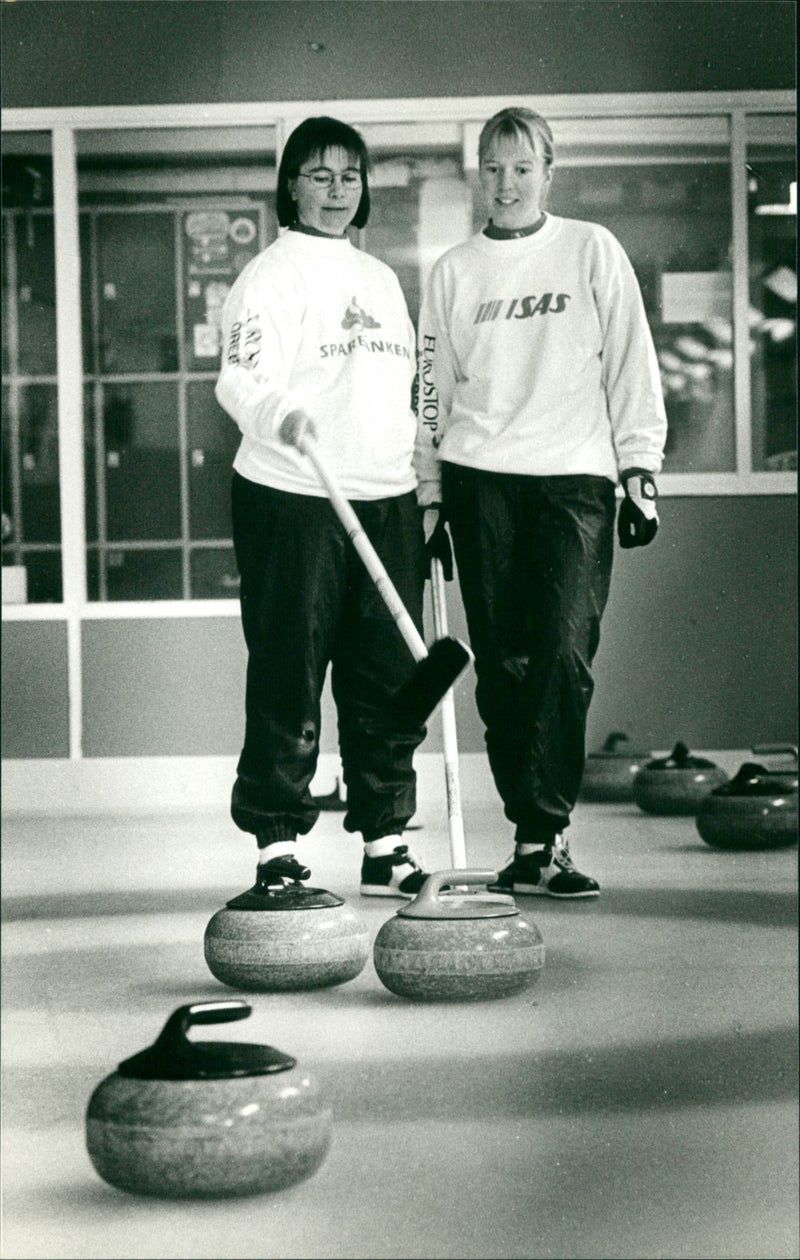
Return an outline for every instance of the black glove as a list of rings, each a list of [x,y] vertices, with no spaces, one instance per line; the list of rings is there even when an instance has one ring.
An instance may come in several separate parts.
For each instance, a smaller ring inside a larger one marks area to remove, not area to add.
[[[620,546],[625,549],[648,545],[658,532],[659,520],[656,505],[658,495],[656,485],[652,475],[645,471],[637,469],[629,469],[622,474],[624,497],[620,506],[617,524],[617,529]]]
[[[425,536],[425,553],[428,560],[437,559],[441,562],[444,576],[446,581],[451,581],[453,577],[453,559],[451,541],[446,526],[446,518],[442,505],[435,502],[424,509],[423,518],[423,525]]]

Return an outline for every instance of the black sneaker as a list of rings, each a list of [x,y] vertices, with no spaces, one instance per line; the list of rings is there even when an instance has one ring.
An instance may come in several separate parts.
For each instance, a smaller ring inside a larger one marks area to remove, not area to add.
[[[388,855],[377,857],[370,857],[365,853],[362,864],[360,891],[362,895],[369,896],[397,897],[411,899],[419,893],[428,876],[405,845],[399,845]]]
[[[310,869],[301,864],[294,856],[281,856],[257,865],[256,888],[280,887],[287,880],[297,883],[300,881],[309,879],[311,874]]]
[[[567,843],[559,836],[554,846],[534,853],[522,856],[515,854],[500,874],[496,883],[489,885],[491,891],[525,895],[544,895],[556,898],[583,898],[594,897],[599,894],[599,883],[575,869],[570,856]]]

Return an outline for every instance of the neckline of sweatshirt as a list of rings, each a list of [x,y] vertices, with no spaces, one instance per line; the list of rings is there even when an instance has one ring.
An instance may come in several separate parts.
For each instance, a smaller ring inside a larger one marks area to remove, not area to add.
[[[341,255],[349,251],[354,251],[354,247],[349,237],[336,237],[313,234],[297,230],[289,229],[280,234],[274,244],[285,243],[299,250],[318,256],[325,254],[332,256]]]
[[[525,236],[508,239],[496,239],[486,236],[482,231],[474,235],[463,244],[467,247],[488,256],[509,258],[540,251],[550,245],[560,233],[564,220],[557,216],[548,215],[545,222],[539,230]]]

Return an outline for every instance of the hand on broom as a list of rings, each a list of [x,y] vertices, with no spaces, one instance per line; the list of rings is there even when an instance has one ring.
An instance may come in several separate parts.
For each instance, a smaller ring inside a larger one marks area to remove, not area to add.
[[[317,436],[316,429],[313,419],[303,409],[296,409],[289,412],[283,420],[279,430],[280,439],[286,444],[294,446],[301,451],[303,438],[307,436],[314,442]]]

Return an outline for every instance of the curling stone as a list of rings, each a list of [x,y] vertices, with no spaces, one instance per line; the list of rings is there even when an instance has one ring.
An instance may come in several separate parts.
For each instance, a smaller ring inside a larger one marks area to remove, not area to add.
[[[208,923],[204,938],[205,959],[212,974],[225,985],[245,991],[275,991],[308,989],[341,984],[361,973],[369,954],[369,928],[343,899],[324,889],[304,887],[300,882],[277,876],[272,884],[257,882],[252,888],[228,902]]]
[[[86,1141],[90,1159],[99,1175],[112,1186],[132,1193],[169,1198],[240,1196],[281,1190],[311,1176],[323,1162],[332,1140],[332,1116],[313,1077],[298,1067],[295,1059],[270,1046],[228,1041],[192,1041],[186,1036],[190,1025],[233,1021],[249,1016],[252,1008],[241,999],[182,1006],[173,1012],[154,1044],[124,1061],[96,1087],[89,1101],[86,1118]]]
[[[636,750],[629,745],[628,736],[622,732],[612,732],[607,737],[601,749],[587,756],[580,793],[581,799],[590,802],[633,802],[633,783],[635,775],[645,766],[652,753]]]
[[[633,795],[636,803],[644,812],[660,815],[695,815],[702,800],[708,793],[728,780],[729,776],[712,761],[692,755],[685,743],[678,741],[668,757],[651,760],[634,776]]]
[[[798,788],[797,749],[780,749],[794,754],[795,764],[794,769],[772,770],[757,762],[745,762],[731,781],[714,789],[702,802],[697,813],[696,826],[701,838],[712,847],[735,850],[773,849],[792,846],[798,843]],[[763,751],[773,751],[767,747]]]
[[[385,987],[403,997],[425,1000],[480,1000],[504,997],[523,990],[537,979],[544,964],[544,946],[539,929],[520,914],[511,896],[486,892],[486,885],[498,879],[495,871],[450,870],[430,874],[417,897],[381,926],[375,940],[373,955],[375,970]],[[479,885],[485,890],[479,895],[472,886]]]

